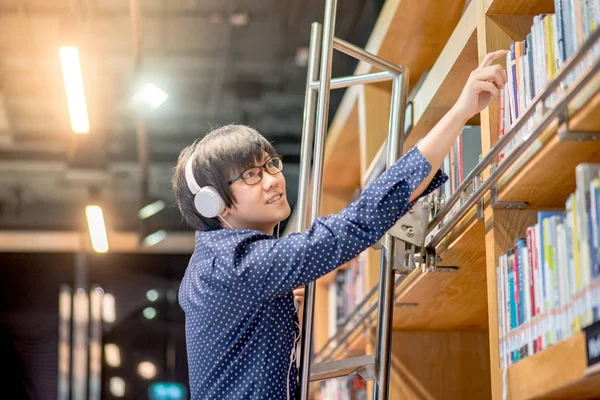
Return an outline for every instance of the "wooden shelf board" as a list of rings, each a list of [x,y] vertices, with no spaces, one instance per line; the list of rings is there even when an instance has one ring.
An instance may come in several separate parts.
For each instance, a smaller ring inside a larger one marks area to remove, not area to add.
[[[600,162],[600,140],[583,142],[569,141],[561,141],[556,131],[558,124],[553,124],[531,148],[540,150],[533,154],[526,152],[517,162],[514,168],[506,173],[499,181],[499,201],[512,201],[527,202],[531,208],[564,208],[565,202],[568,196],[575,191],[575,167],[579,164],[585,162]],[[572,114],[570,125],[572,130],[595,130],[600,131],[600,93],[598,93],[578,111]]]
[[[366,46],[366,50],[396,64],[408,67],[410,74],[410,86],[414,85],[425,71],[431,68],[461,17],[464,0],[446,3],[433,0],[387,0]],[[360,173],[357,99],[358,95],[358,87],[351,87],[346,91],[330,127],[326,141],[323,184],[324,188],[342,190],[353,189],[360,185]],[[371,65],[360,62],[353,74],[362,74],[372,71]]]
[[[521,15],[532,15],[546,13],[554,13],[554,0],[524,0],[520,1],[508,0],[486,0],[486,15],[500,14]]]
[[[600,398],[600,374],[586,376],[586,346],[584,333],[580,333],[543,351],[516,363],[508,368],[507,376],[508,398],[513,400],[539,398],[549,399]]]
[[[406,139],[404,150],[409,149],[416,144],[418,140],[425,136],[456,102],[470,74],[478,66],[477,25],[476,1],[471,1],[437,60],[431,69],[420,88],[413,98],[414,109],[413,122],[413,128]]]
[[[397,296],[396,303],[418,303],[416,307],[396,307],[394,311],[394,330],[487,330],[487,303],[485,259],[484,224],[470,216],[456,231],[453,239],[444,252],[439,253],[443,260],[439,266],[459,266],[458,272],[445,272],[423,273],[419,270],[415,270],[402,283],[397,290],[404,290],[405,294]]]

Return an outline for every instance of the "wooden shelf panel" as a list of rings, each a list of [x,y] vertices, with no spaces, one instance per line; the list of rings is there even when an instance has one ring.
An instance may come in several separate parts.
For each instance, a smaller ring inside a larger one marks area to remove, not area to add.
[[[446,3],[433,0],[387,0],[366,46],[366,50],[396,64],[408,67],[410,74],[410,87],[414,85],[425,71],[431,68],[461,17],[464,0]],[[347,190],[360,186],[359,130],[357,101],[358,95],[358,87],[352,87],[346,91],[330,127],[326,142],[323,184],[325,189]],[[353,74],[361,74],[371,71],[371,66],[361,61]]]
[[[522,15],[532,15],[546,13],[554,13],[554,0],[524,0],[520,1],[510,0],[486,0],[486,14],[489,15],[499,14]]]
[[[508,368],[507,377],[508,396],[511,400],[528,399],[567,399],[600,398],[600,374],[586,376],[586,346],[584,333],[580,333],[539,353],[518,362]]]
[[[567,141],[561,141],[556,131],[557,125],[553,124],[532,147],[540,150],[531,155],[526,152],[516,163],[514,168],[506,173],[499,182],[499,201],[516,201],[527,202],[531,208],[564,208],[565,202],[568,196],[575,191],[575,167],[579,164],[585,162],[600,162],[600,140],[583,142]],[[570,125],[571,130],[593,130],[600,131],[600,93],[596,93],[579,111],[572,114]]]
[[[418,140],[425,136],[456,102],[470,74],[478,66],[477,27],[476,1],[471,1],[444,48],[413,99],[414,108],[413,127],[406,140],[405,150],[410,148],[416,144]]]
[[[415,307],[396,307],[394,311],[394,330],[487,330],[487,305],[484,224],[471,215],[448,236],[448,243],[442,243],[439,248],[444,250],[438,253],[443,259],[439,266],[459,266],[458,272],[445,272],[423,273],[419,270],[414,270],[397,289],[406,291],[396,298],[396,303],[418,303]]]

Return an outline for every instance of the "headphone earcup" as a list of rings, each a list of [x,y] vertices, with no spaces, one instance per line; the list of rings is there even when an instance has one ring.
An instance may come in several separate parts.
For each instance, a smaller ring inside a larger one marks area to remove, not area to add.
[[[194,200],[194,204],[197,210],[200,214],[206,218],[214,218],[223,213],[225,209],[225,204],[223,200],[219,194],[214,187],[206,186],[201,188],[195,196]]]

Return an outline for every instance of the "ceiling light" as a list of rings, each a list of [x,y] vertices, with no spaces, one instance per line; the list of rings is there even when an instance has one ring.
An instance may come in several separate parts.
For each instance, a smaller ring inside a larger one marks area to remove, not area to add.
[[[120,377],[111,377],[109,383],[109,389],[111,394],[116,397],[124,397],[125,393],[125,381]]]
[[[108,251],[108,242],[103,213],[101,207],[96,205],[88,205],[86,208],[86,214],[92,245],[95,252],[104,253]]]
[[[157,371],[157,367],[154,363],[147,361],[143,361],[145,362],[139,362],[137,370],[139,375],[143,378],[147,380],[153,379],[156,375]]]
[[[159,292],[155,289],[150,289],[146,294],[147,299],[152,302],[156,301],[159,297]]]
[[[143,310],[143,314],[146,319],[151,320],[156,317],[157,313],[156,309],[153,307],[148,307]]]
[[[229,16],[229,23],[234,26],[243,26],[247,25],[249,21],[249,17],[247,13],[234,13]]]
[[[102,306],[102,318],[104,322],[109,323],[114,323],[116,319],[115,306],[115,296],[109,293],[104,293],[102,300],[103,305]]]
[[[159,243],[165,239],[167,235],[167,233],[165,230],[161,229],[148,235],[142,239],[142,244],[147,247],[150,247],[155,245]]]
[[[165,208],[165,202],[161,200],[157,200],[149,203],[143,207],[139,210],[138,215],[140,219],[144,219],[149,217],[157,213]]]
[[[107,365],[111,367],[119,367],[121,364],[120,348],[116,344],[112,344],[108,343],[110,344],[105,344],[104,348],[105,358]]]
[[[89,133],[89,123],[85,96],[78,49],[77,47],[60,47],[60,56],[66,92],[71,125],[73,131],[78,134]]]
[[[157,108],[165,102],[168,98],[168,94],[163,90],[155,85],[151,83],[147,83],[144,87],[133,96],[133,104],[134,108],[138,109],[143,108],[147,110],[153,110]]]

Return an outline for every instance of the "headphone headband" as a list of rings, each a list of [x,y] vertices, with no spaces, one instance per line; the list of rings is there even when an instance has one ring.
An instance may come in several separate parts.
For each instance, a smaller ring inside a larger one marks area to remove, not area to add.
[[[201,188],[200,187],[197,183],[194,177],[193,170],[193,161],[195,153],[192,153],[188,160],[186,164],[185,171],[185,176],[188,187],[192,193],[194,195],[199,192]]]

